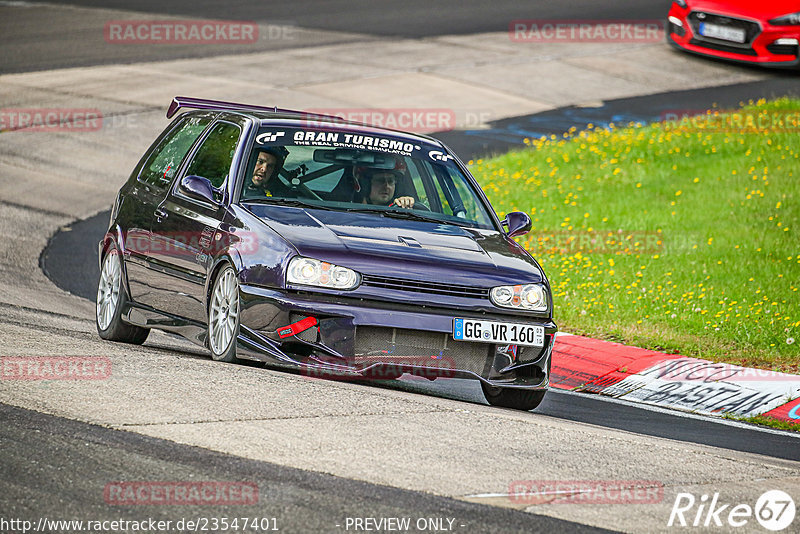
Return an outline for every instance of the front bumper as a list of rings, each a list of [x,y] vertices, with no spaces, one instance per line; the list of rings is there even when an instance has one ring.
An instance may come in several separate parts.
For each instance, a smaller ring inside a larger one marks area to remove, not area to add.
[[[551,354],[557,328],[551,319],[458,311],[414,305],[405,305],[353,298],[346,298],[292,291],[281,291],[246,285],[240,285],[240,304],[241,341],[246,354],[253,358],[297,367],[311,376],[366,378],[392,378],[408,373],[429,378],[452,377],[477,379],[494,386],[544,390],[548,386]],[[519,322],[541,326],[546,330],[544,347],[503,346],[454,340],[452,334],[454,317],[472,317],[485,320]],[[287,325],[309,324],[308,317],[315,325],[299,332],[287,333]]]
[[[673,4],[667,25],[667,40],[671,45],[693,53],[741,63],[758,65],[777,68],[800,68],[800,46],[792,46],[775,44],[780,39],[800,39],[800,28],[770,26],[766,21],[746,21],[754,25],[752,40],[742,45],[733,43],[729,44],[721,40],[705,38],[697,30],[696,12],[689,8],[685,9]],[[718,15],[709,14],[713,17]]]

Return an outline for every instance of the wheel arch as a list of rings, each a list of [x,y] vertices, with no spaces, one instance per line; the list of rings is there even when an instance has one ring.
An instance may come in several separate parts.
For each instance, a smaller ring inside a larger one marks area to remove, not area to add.
[[[111,244],[115,244],[120,253],[124,254],[125,250],[124,241],[122,237],[122,231],[119,225],[116,225],[108,229],[100,243],[99,258],[99,263],[102,268],[102,262]]]
[[[99,252],[98,257],[99,267],[102,272],[103,262],[111,246],[115,246],[120,255],[122,274],[122,281],[124,285],[124,289],[129,297],[131,293],[127,273],[127,266],[124,258],[126,253],[123,234],[121,227],[117,224],[108,230],[99,244]]]
[[[243,268],[243,261],[238,251],[234,249],[229,249],[222,254],[216,257],[208,272],[209,273],[206,279],[205,290],[204,294],[205,298],[204,306],[206,311],[208,317],[211,293],[213,289],[215,281],[221,270],[227,265],[233,267],[238,277]]]

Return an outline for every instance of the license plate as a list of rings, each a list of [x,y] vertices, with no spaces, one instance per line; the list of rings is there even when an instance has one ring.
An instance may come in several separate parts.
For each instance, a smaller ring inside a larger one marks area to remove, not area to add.
[[[715,38],[740,43],[744,43],[746,40],[746,34],[745,30],[739,28],[735,28],[706,23],[701,23],[699,27],[699,33],[706,37]]]
[[[455,318],[453,324],[453,339],[461,341],[480,342],[498,344],[511,344],[540,347],[544,345],[544,327],[525,324],[479,320],[473,319]]]

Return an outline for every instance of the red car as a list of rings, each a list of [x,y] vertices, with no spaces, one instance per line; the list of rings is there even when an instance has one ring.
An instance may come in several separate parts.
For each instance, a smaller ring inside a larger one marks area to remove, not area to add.
[[[800,0],[674,0],[668,16],[668,42],[690,52],[735,61],[777,67],[800,67]]]

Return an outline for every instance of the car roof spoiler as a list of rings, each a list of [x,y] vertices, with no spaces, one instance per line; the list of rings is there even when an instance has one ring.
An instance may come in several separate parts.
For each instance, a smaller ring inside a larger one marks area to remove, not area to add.
[[[298,116],[320,118],[344,121],[343,117],[312,113],[275,107],[269,107],[197,98],[176,96],[173,99],[166,113],[166,118],[171,118],[181,109],[203,109],[223,111],[263,112],[298,115]]]

